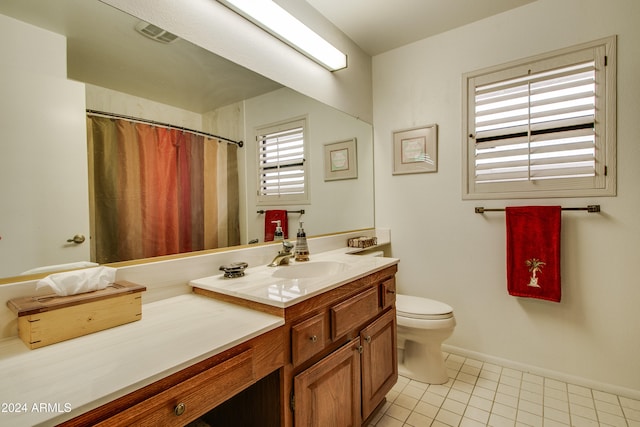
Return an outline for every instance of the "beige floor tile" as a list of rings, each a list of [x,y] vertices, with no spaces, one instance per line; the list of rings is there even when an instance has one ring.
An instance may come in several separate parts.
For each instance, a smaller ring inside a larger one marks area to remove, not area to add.
[[[430,385],[400,377],[393,389],[387,396],[387,402],[366,427],[479,427],[483,426],[502,427],[640,427],[640,400],[633,399],[521,371],[452,354],[446,354],[445,362],[451,379],[443,385]]]

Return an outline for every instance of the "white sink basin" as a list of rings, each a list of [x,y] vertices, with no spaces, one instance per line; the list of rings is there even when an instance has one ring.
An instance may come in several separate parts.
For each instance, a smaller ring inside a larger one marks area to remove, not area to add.
[[[287,266],[280,266],[272,275],[274,277],[286,279],[303,279],[325,277],[344,271],[347,265],[345,263],[334,261],[318,261],[316,262],[301,263]]]

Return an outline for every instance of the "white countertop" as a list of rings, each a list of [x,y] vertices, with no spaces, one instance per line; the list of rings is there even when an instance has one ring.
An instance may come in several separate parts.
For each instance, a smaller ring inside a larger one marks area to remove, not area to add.
[[[344,248],[325,252],[316,255],[311,254],[311,261],[297,262],[291,261],[291,265],[286,265],[278,267],[258,266],[247,268],[243,277],[229,279],[220,274],[190,281],[191,286],[277,307],[285,308],[296,304],[304,300],[398,263],[399,259],[391,258],[356,255],[346,253],[353,248]],[[333,270],[330,275],[304,278],[283,278],[277,276],[300,266],[315,263],[321,263],[322,267]]]
[[[13,426],[53,425],[78,415],[124,395],[284,324],[282,318],[193,294],[187,294],[143,305],[143,318],[139,321],[30,351],[19,338],[0,340],[0,426]]]

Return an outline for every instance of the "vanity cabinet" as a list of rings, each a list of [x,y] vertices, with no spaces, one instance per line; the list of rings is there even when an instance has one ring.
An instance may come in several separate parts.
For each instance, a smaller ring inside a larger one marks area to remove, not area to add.
[[[291,322],[291,366],[285,368],[285,386],[288,382],[287,378],[291,377],[291,410],[293,417],[284,415],[285,425],[299,427],[336,425],[343,426],[360,426],[384,400],[398,378],[396,341],[395,274],[397,267],[393,266],[345,285],[302,303],[286,310],[285,317],[287,323]],[[299,316],[305,318],[298,321]]]
[[[95,425],[102,427],[117,425],[144,425],[181,426],[197,418],[208,410],[221,403],[254,382],[253,365],[252,361],[253,355],[252,348],[224,361],[217,365],[162,391],[156,395],[126,409],[114,416]]]
[[[281,401],[290,403],[280,406],[283,427],[337,426],[361,426],[384,401],[386,395],[397,381],[398,375],[396,339],[395,280],[398,265],[392,265],[383,269],[329,290],[285,308],[281,308],[247,300],[196,287],[193,292],[285,317],[284,342],[287,349],[285,363],[281,371]]]
[[[371,415],[397,381],[396,320],[395,310],[388,310],[379,318],[363,329],[359,336],[294,377],[294,397],[292,401],[295,417],[295,426],[316,426],[320,427],[329,425],[350,426],[358,426]]]
[[[66,422],[61,426],[183,426],[205,414],[214,408],[272,374],[278,375],[278,370],[285,362],[284,327],[279,327],[231,349],[207,359]],[[282,406],[279,396],[279,381],[275,380],[275,385],[267,389],[262,386],[260,394],[262,401],[256,403],[267,409],[262,412],[245,404],[245,410],[256,417],[248,422],[252,425],[276,426],[281,424],[278,411],[273,409]]]

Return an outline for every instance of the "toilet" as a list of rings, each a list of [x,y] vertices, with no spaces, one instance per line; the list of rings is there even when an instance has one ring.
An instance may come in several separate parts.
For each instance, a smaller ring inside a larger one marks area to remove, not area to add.
[[[442,342],[452,335],[456,323],[452,307],[442,302],[420,297],[398,294],[396,296],[398,356],[399,370],[400,375],[422,382],[432,384],[444,384],[449,380],[441,348]]]

